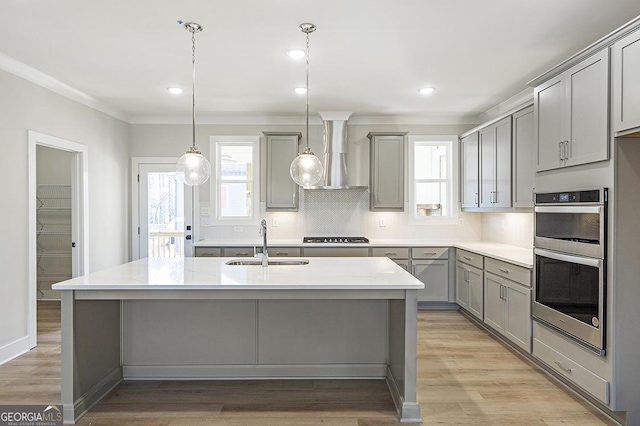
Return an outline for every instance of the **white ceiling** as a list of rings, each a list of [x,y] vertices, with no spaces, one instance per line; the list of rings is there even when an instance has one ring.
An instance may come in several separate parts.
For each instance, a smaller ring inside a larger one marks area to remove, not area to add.
[[[395,116],[454,117],[478,115],[526,88],[527,82],[640,14],[640,0],[219,0],[1,0],[0,5],[0,51],[60,81],[122,111],[127,116],[191,116],[191,35],[175,21],[198,21],[205,28],[197,37],[197,115],[219,117],[304,115],[304,96],[294,94],[293,87],[304,86],[304,62],[291,60],[284,54],[287,49],[304,46],[304,34],[297,29],[301,22],[313,22],[319,29],[311,35],[310,90],[311,113],[324,110],[352,110],[355,116]],[[167,93],[167,86],[184,86],[186,93],[177,97]],[[417,93],[418,88],[432,85],[438,90],[428,98]]]

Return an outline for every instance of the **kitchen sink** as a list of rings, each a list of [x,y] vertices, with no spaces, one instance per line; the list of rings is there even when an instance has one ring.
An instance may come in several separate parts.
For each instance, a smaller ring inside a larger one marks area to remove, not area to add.
[[[305,265],[309,263],[309,259],[280,259],[276,260],[272,259],[268,261],[268,265]],[[251,265],[262,266],[262,259],[235,259],[226,262],[226,265],[237,266],[244,266]]]

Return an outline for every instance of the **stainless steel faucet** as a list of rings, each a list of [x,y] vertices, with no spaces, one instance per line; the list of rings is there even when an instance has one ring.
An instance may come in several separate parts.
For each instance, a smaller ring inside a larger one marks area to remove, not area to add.
[[[263,236],[263,246],[262,267],[267,267],[268,265],[267,239],[267,223],[265,219],[263,219],[260,224],[260,229],[259,233]]]

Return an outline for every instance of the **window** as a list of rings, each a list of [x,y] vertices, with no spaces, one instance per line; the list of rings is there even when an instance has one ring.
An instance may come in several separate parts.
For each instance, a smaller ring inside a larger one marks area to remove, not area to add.
[[[255,222],[259,214],[259,136],[212,136],[210,139],[212,158],[212,192],[211,196],[212,204],[215,208],[215,221],[231,224],[250,224]]]
[[[418,223],[435,222],[442,223],[457,217],[457,161],[453,161],[457,156],[457,135],[431,136],[419,136],[409,135],[409,211],[412,219]]]

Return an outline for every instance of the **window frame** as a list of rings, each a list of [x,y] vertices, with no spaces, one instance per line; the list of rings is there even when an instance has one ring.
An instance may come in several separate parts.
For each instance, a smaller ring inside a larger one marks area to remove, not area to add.
[[[459,173],[458,148],[458,144],[459,140],[458,135],[408,135],[408,154],[407,169],[408,193],[407,222],[411,225],[450,225],[458,223],[459,213],[459,205],[458,200],[459,184],[458,171]],[[415,148],[417,142],[424,142],[433,143],[440,142],[446,144],[448,155],[448,175],[446,181],[448,184],[449,216],[417,216],[415,192],[416,188],[415,165]]]
[[[260,218],[260,135],[234,136],[222,136],[216,135],[210,137],[211,168],[210,191],[210,197],[212,209],[212,225],[224,225],[228,226],[237,225],[258,225]],[[219,162],[220,154],[220,148],[223,146],[251,146],[253,150],[252,154],[253,170],[252,180],[246,180],[252,184],[252,194],[251,199],[252,211],[252,215],[247,217],[241,216],[221,216],[220,207],[221,201],[219,197],[221,191],[220,186],[221,182]]]

